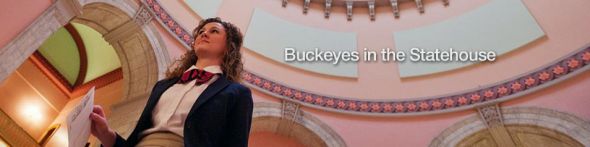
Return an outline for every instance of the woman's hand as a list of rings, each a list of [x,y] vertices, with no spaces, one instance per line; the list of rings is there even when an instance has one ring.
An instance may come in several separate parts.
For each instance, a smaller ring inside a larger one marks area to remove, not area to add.
[[[98,138],[105,147],[112,147],[114,144],[116,139],[116,135],[115,131],[110,128],[109,128],[103,109],[100,105],[94,105],[93,110],[94,111],[90,114],[90,118],[92,122],[91,125],[91,134]]]

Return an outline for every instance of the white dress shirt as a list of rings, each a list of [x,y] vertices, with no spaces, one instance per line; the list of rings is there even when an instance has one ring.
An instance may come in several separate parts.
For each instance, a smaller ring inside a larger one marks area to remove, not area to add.
[[[165,131],[171,132],[183,137],[183,132],[185,120],[190,110],[195,103],[197,99],[209,85],[218,79],[222,71],[220,66],[207,66],[203,70],[216,74],[210,80],[205,83],[198,86],[195,84],[196,80],[193,80],[187,83],[183,84],[179,83],[175,84],[165,91],[161,96],[158,102],[152,112],[152,119],[154,126],[153,128],[150,128],[142,132],[140,136],[143,136],[154,132]],[[197,68],[193,65],[188,69],[184,72]]]

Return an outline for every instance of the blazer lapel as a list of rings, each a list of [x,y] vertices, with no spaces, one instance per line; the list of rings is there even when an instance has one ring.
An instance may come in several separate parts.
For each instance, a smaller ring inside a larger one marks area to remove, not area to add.
[[[218,79],[206,88],[200,95],[197,99],[195,103],[193,105],[187,116],[187,118],[191,118],[190,117],[196,109],[197,109],[202,105],[208,100],[210,99],[220,91],[228,85],[230,84],[230,81],[226,79],[224,75],[220,75]]]

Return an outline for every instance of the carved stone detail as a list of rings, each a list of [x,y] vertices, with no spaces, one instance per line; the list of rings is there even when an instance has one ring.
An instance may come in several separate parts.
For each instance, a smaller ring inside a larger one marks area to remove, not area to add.
[[[141,26],[148,24],[149,24],[153,17],[153,16],[149,10],[145,5],[141,5],[141,6],[134,17],[135,18],[133,18],[136,23]]]
[[[352,11],[353,5],[353,1],[346,1],[346,8],[347,20],[350,21],[352,20],[352,16],[353,12]]]
[[[376,14],[375,9],[375,1],[368,1],[368,5],[369,11],[370,20],[373,21],[375,20],[375,14],[376,16],[375,12]]]
[[[282,100],[282,106],[281,110],[282,114],[282,118],[285,119],[295,122],[300,122],[301,119],[300,108],[299,104],[289,101]]]
[[[489,106],[478,108],[478,112],[479,112],[481,118],[488,127],[502,126],[503,124],[503,122],[500,110],[498,105],[491,105]]]

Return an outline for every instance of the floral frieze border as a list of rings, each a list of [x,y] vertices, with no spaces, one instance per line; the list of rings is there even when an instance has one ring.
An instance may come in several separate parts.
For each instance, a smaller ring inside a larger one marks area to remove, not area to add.
[[[506,81],[480,88],[446,96],[441,96],[430,98],[410,98],[406,100],[364,100],[357,98],[348,98],[328,96],[305,91],[270,80],[248,71],[243,71],[243,79],[250,87],[280,98],[297,102],[303,105],[331,111],[354,114],[367,115],[381,115],[394,116],[413,115],[430,114],[462,110],[472,108],[476,106],[486,105],[503,101],[535,91],[572,76],[585,71],[589,68],[590,60],[590,47],[585,47],[553,63],[528,73]],[[155,15],[163,26],[164,26],[180,40],[188,46],[192,41],[190,33],[181,27],[161,6],[157,0],[144,0],[145,3]]]

